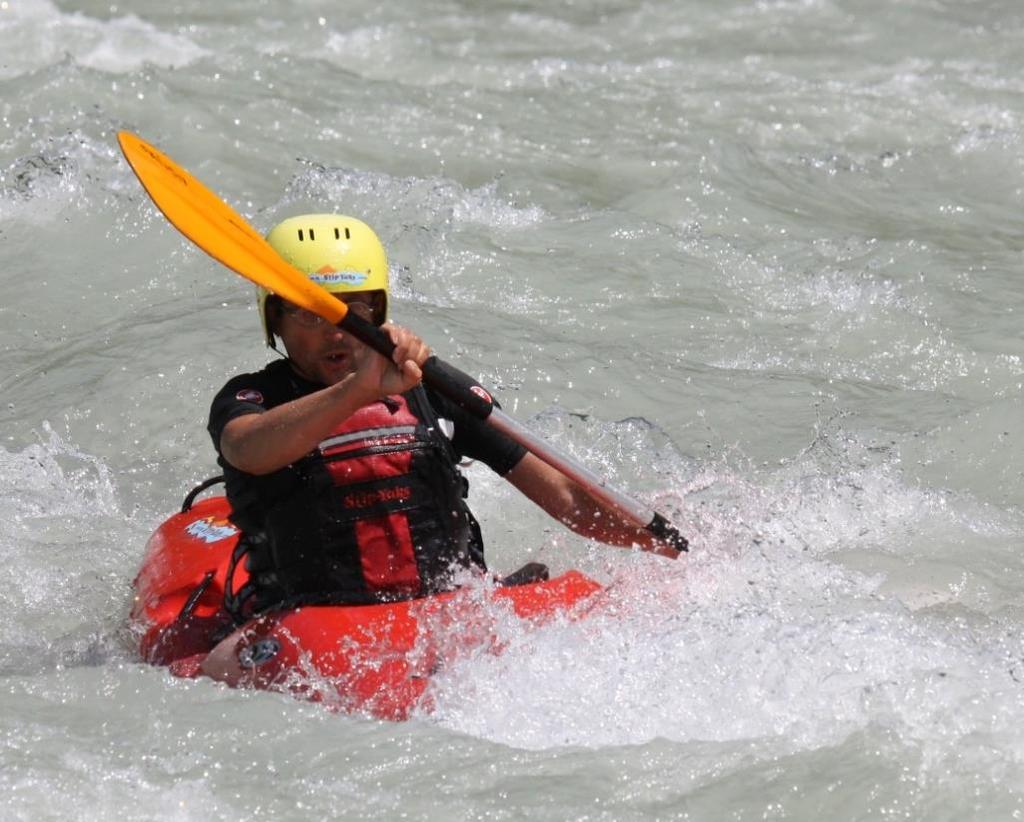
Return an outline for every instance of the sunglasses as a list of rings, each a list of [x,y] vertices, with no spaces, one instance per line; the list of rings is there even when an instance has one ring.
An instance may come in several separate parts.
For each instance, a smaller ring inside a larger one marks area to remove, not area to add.
[[[306,309],[293,305],[282,300],[281,305],[282,311],[287,314],[301,327],[305,329],[315,329],[323,326],[330,325],[328,321],[319,315]],[[372,322],[374,311],[372,304],[360,301],[346,302],[348,310],[361,319]]]

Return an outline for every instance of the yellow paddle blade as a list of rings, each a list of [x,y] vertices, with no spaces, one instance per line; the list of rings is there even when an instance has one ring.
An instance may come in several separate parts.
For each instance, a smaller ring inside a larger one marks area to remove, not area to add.
[[[299,270],[284,261],[246,220],[197,179],[157,149],[130,132],[120,131],[117,136],[123,154],[155,204],[173,226],[205,252],[235,272],[290,302],[314,312],[336,325],[348,313],[345,304],[311,281]]]

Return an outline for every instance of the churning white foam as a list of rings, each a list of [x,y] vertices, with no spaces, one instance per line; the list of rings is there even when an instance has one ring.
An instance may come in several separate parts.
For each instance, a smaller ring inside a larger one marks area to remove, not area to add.
[[[688,743],[714,743],[763,759],[838,746],[852,735],[882,728],[904,746],[915,749],[923,778],[939,778],[970,760],[984,772],[994,761],[1018,770],[1024,763],[1024,744],[1003,730],[1024,722],[1020,641],[952,589],[940,607],[913,608],[888,587],[885,572],[862,573],[845,560],[865,550],[886,553],[913,569],[917,560],[906,535],[919,531],[948,536],[984,529],[1007,537],[1020,532],[1021,523],[1014,517],[995,518],[971,501],[917,488],[903,477],[893,452],[868,452],[856,437],[835,426],[822,430],[818,443],[793,461],[769,470],[679,463],[676,491],[684,504],[674,515],[693,538],[692,555],[673,563],[653,557],[619,565],[591,615],[532,628],[510,619],[496,621],[504,654],[480,653],[441,673],[433,683],[434,722],[465,733],[528,749],[644,744],[659,738]],[[604,450],[616,439],[646,448],[621,424],[604,423]]]
[[[16,77],[36,71],[70,57],[77,64],[113,74],[124,74],[135,70],[148,63],[164,67],[178,67],[190,64],[208,52],[183,34],[164,31],[132,14],[103,20],[79,12],[65,13],[49,0],[5,4],[0,16],[0,42],[4,56],[0,61],[0,79]]]
[[[5,666],[38,665],[38,657],[52,655],[55,642],[66,650],[72,646],[88,654],[97,634],[114,628],[112,621],[124,607],[130,568],[124,567],[124,558],[138,552],[124,543],[127,519],[121,510],[110,471],[102,461],[77,449],[44,423],[39,442],[15,452],[0,448],[0,586],[5,592],[8,616],[0,624],[0,657],[6,657]]]

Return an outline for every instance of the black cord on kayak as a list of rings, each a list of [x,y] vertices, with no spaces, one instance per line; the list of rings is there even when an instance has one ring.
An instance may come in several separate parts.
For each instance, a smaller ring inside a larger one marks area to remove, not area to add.
[[[217,484],[225,481],[224,475],[219,475],[206,480],[191,490],[186,497],[182,505],[181,512],[185,513],[189,511],[198,495],[210,487]]]
[[[659,539],[669,544],[678,551],[683,552],[688,552],[688,541],[665,517],[656,512],[651,522],[646,526],[646,530]]]

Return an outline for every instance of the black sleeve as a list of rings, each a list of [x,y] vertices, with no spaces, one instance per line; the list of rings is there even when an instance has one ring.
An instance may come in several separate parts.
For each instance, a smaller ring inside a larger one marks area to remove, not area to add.
[[[220,454],[220,441],[223,430],[231,420],[247,414],[262,413],[267,410],[266,391],[261,374],[244,374],[232,378],[215,396],[211,406],[208,427],[215,448]]]
[[[459,457],[477,460],[487,465],[500,476],[504,476],[521,461],[527,452],[526,448],[428,388],[426,393],[433,408],[440,418],[450,420],[455,428],[451,443]]]

